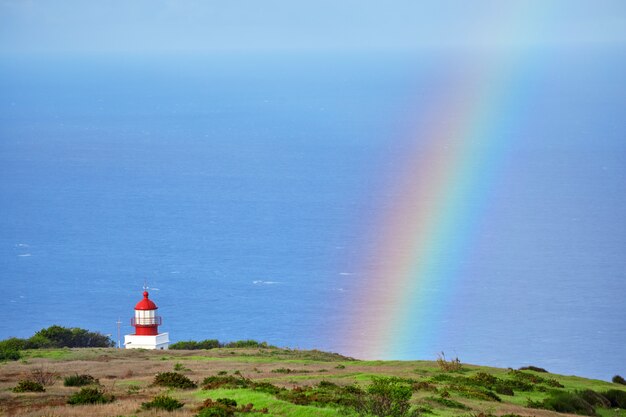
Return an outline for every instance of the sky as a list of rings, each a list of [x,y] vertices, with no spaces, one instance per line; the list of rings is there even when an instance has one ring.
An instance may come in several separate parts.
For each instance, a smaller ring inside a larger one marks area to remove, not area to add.
[[[180,1],[176,0],[115,0],[103,2],[89,2],[77,0],[36,1],[28,0],[0,0],[0,53],[4,54],[175,53],[208,53],[215,51],[363,50],[468,47],[508,47],[544,45],[575,46],[621,42],[626,41],[626,3],[622,0],[581,1],[541,0],[512,1],[475,1],[453,0],[423,1],[321,0],[309,1],[265,0]],[[523,21],[523,27],[515,28]]]

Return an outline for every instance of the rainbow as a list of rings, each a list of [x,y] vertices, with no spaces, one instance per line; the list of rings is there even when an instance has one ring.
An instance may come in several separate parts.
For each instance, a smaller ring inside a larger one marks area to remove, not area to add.
[[[455,285],[464,278],[464,266],[472,257],[472,245],[478,238],[486,207],[497,184],[498,172],[510,153],[509,130],[519,128],[527,104],[528,58],[517,51],[500,50],[482,55],[482,59],[472,58],[456,66],[451,75],[440,77],[430,97],[420,99],[422,109],[413,111],[413,120],[395,142],[399,142],[401,150],[395,154],[393,179],[375,194],[384,202],[380,217],[374,220],[368,235],[374,240],[371,251],[363,255],[364,274],[350,310],[350,319],[341,331],[346,345],[342,350],[347,354],[364,359],[431,359],[440,349],[440,321],[454,298]]]

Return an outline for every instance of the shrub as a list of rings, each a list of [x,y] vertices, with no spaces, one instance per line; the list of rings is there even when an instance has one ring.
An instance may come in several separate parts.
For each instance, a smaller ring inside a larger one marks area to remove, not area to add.
[[[184,364],[180,363],[175,363],[174,367],[174,371],[191,371],[190,369],[184,366]]]
[[[73,347],[110,347],[114,346],[113,340],[108,336],[103,335],[97,332],[91,332],[87,330],[79,328],[66,328],[58,325],[54,325],[39,331],[25,342],[24,347],[28,349],[50,348]]]
[[[512,396],[514,396],[514,392],[513,389],[508,386],[504,385],[496,385],[495,388],[496,393],[503,395]]]
[[[527,366],[521,367],[518,369],[521,371],[526,370],[535,371],[533,372],[547,373],[548,371],[543,368],[538,367],[530,365],[531,366]]]
[[[146,409],[160,409],[168,411],[173,411],[183,407],[183,403],[169,396],[165,395],[160,395],[155,397],[152,401],[143,403],[141,404],[141,408]]]
[[[188,389],[192,389],[197,387],[197,384],[191,380],[187,377],[179,373],[175,372],[163,372],[156,375],[153,382],[154,385],[163,386],[171,388]]]
[[[533,401],[529,400],[527,406],[531,408],[541,408],[563,413],[578,414],[592,416],[596,415],[594,407],[581,396],[577,393],[562,391],[553,391],[550,396],[542,401]]]
[[[21,355],[19,351],[15,349],[7,348],[1,348],[0,351],[0,362],[7,361],[15,361],[20,359]]]
[[[43,385],[37,382],[30,380],[23,380],[18,382],[18,386],[14,387],[12,391],[17,393],[26,392],[45,392],[45,389]]]
[[[67,402],[71,405],[94,404],[102,404],[109,403],[114,401],[114,396],[106,393],[98,388],[94,387],[85,387],[78,392],[74,394],[69,398]]]
[[[551,378],[544,378],[534,374],[511,369],[508,373],[510,375],[515,379],[521,381],[532,384],[545,384],[552,387],[560,388],[564,387],[560,382],[555,379]]]
[[[26,340],[18,338],[13,337],[11,338],[0,341],[0,351],[5,350],[13,350],[17,351],[25,349]]]
[[[283,367],[279,368],[271,370],[272,373],[281,373],[285,374],[294,373],[309,373],[312,371],[306,370],[301,370],[286,368]],[[324,370],[321,370],[317,372],[321,372]]]
[[[623,385],[626,385],[626,379],[625,379],[619,375],[616,375],[612,378],[612,382],[615,383]]]
[[[611,407],[611,401],[605,397],[605,396],[590,389],[575,392],[582,398],[594,407],[597,406],[604,408],[608,408]]]
[[[43,385],[49,386],[53,384],[57,378],[56,372],[48,371],[43,365],[32,369],[30,373],[30,379]]]
[[[395,378],[387,378],[377,377],[372,379],[372,383],[366,390],[367,395],[359,397],[355,407],[357,411],[362,414],[371,414],[378,417],[402,417],[418,414],[415,410],[412,414],[410,411],[410,401],[412,394],[412,388],[407,384]]]
[[[499,380],[498,378],[492,375],[485,372],[478,372],[478,373],[474,375],[474,376],[470,378],[474,380],[478,383],[484,386],[491,386],[496,384]]]
[[[203,389],[208,390],[222,388],[246,388],[252,386],[252,381],[246,378],[227,375],[219,375],[217,376],[211,376],[207,377],[202,381],[202,385]]]
[[[441,352],[438,356],[436,361],[440,369],[446,372],[454,372],[462,370],[462,365],[458,357],[448,360],[445,357],[445,353]]]
[[[449,408],[459,409],[464,410],[469,410],[469,407],[468,407],[461,403],[442,396],[443,397],[428,397],[427,399]]]
[[[64,386],[73,387],[78,387],[93,384],[97,384],[100,382],[92,376],[88,374],[74,374],[76,375],[71,375],[64,378]]]
[[[276,395],[282,391],[286,390],[283,388],[278,387],[268,382],[255,382],[252,388],[255,391],[267,393],[274,395]]]
[[[603,396],[608,399],[611,403],[611,407],[626,409],[626,391],[616,390],[617,389],[612,389],[602,393]]]
[[[235,415],[236,407],[237,404],[235,400],[223,398],[218,399],[217,401],[213,401],[213,400],[209,398],[204,401],[204,403],[196,417],[230,417]]]
[[[274,347],[267,344],[267,342],[259,342],[255,340],[242,340],[226,343],[223,347],[230,348],[267,348]]]
[[[517,391],[529,392],[534,390],[534,386],[531,384],[521,380],[517,379],[510,380],[506,379],[507,380],[499,380],[495,386],[496,392],[503,391],[503,392],[516,390]]]
[[[218,340],[214,339],[207,339],[202,341],[196,342],[198,341],[181,341],[170,345],[168,349],[181,350],[196,350],[207,349],[205,350],[212,349],[222,347],[222,344]]]
[[[458,393],[462,396],[466,398],[481,400],[486,401],[494,401],[501,402],[501,399],[497,395],[490,391],[479,388],[468,386],[452,384],[448,388]]]
[[[429,382],[425,381],[418,381],[412,385],[413,390],[416,391],[424,390],[425,391],[436,391],[437,389],[435,385]]]

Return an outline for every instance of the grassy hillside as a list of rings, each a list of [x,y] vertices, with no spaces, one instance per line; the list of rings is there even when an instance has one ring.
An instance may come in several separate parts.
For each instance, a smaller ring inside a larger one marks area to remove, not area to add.
[[[241,349],[229,348],[188,351],[151,351],[102,348],[25,350],[21,361],[0,363],[0,414],[10,416],[88,416],[92,417],[129,416],[195,416],[204,402],[210,398],[210,404],[225,398],[237,401],[237,415],[298,416],[359,416],[359,406],[377,398],[372,380],[382,387],[392,387],[397,392],[407,390],[412,411],[416,414],[435,417],[470,416],[556,416],[561,414],[547,408],[574,411],[578,413],[603,417],[626,417],[625,404],[618,406],[602,395],[593,394],[611,392],[615,401],[621,401],[626,395],[626,386],[602,381],[530,371],[520,371],[461,364],[458,370],[445,370],[435,361],[359,361],[329,353],[271,348]],[[70,405],[67,400],[83,388],[76,386],[64,386],[64,378],[83,374],[91,375],[95,380],[87,380],[108,398],[114,397],[113,402],[91,405]],[[167,372],[175,372],[185,376],[197,384],[196,388],[180,389],[154,385],[156,374],[171,377]],[[156,408],[148,409],[140,407],[163,393],[184,405],[170,412]],[[44,392],[13,392],[14,388],[27,379],[43,382]],[[244,412],[240,406],[253,403],[252,411],[266,409],[266,414]]]

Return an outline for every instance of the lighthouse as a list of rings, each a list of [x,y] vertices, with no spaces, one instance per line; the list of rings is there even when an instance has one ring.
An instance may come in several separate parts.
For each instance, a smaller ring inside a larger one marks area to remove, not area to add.
[[[125,348],[130,349],[150,349],[167,350],[169,343],[169,333],[159,333],[158,327],[162,324],[162,320],[160,316],[156,315],[158,308],[154,302],[149,299],[149,293],[144,290],[143,295],[143,299],[136,304],[134,317],[131,318],[131,324],[135,329],[135,334],[125,335],[124,342]]]

